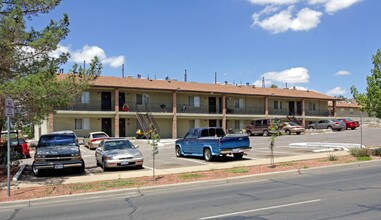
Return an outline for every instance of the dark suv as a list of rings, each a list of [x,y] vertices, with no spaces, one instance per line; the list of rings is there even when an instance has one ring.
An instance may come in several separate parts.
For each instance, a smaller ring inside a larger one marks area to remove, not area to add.
[[[33,174],[36,176],[40,175],[42,170],[52,170],[73,169],[79,173],[83,173],[85,168],[85,164],[81,156],[80,147],[76,139],[75,135],[71,134],[47,134],[41,136],[37,145],[33,163],[32,166]]]
[[[271,125],[274,123],[276,123],[280,129],[281,121],[281,120],[277,118],[265,118],[263,119],[256,119],[250,122],[250,124],[246,126],[243,130],[246,134],[250,136],[259,134],[257,135],[269,136],[271,132]]]

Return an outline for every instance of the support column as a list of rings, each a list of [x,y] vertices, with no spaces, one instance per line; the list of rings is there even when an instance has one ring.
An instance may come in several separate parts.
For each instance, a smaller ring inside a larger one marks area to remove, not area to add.
[[[48,116],[48,133],[52,133],[54,130],[53,131],[54,127],[54,117],[53,113],[50,113]]]
[[[269,108],[268,103],[269,105],[268,100],[268,96],[266,96],[264,100],[264,107],[265,113],[265,117],[268,118],[269,112]]]
[[[306,127],[305,112],[305,101],[306,100],[302,99],[302,107],[301,105],[302,109],[302,126],[305,127]]]
[[[173,102],[172,111],[173,115],[172,132],[172,139],[176,139],[177,137],[177,93],[178,92],[174,91],[172,93],[172,104]]]
[[[115,115],[114,132],[114,137],[119,137],[119,90],[117,89],[116,88],[114,92],[115,94]]]
[[[225,131],[227,134],[227,127],[226,112],[226,96],[224,93],[222,96],[222,127]]]
[[[333,100],[333,115],[336,119],[337,115],[336,107],[337,103],[337,100]]]

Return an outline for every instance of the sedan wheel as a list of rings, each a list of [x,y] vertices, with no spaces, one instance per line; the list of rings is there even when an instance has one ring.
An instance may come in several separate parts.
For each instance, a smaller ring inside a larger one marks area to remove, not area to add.
[[[291,131],[290,130],[286,130],[285,133],[287,135],[291,135]]]
[[[106,161],[103,160],[102,165],[103,171],[107,171],[108,170]]]

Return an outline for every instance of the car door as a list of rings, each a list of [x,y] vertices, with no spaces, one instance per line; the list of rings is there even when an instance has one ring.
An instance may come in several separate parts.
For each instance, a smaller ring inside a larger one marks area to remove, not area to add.
[[[95,152],[96,161],[100,163],[102,163],[103,150],[104,142],[103,140],[96,149]]]

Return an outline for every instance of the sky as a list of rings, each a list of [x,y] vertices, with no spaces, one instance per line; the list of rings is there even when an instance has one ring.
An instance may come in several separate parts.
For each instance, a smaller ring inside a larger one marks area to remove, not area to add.
[[[354,85],[360,92],[364,92],[367,86],[366,77],[371,74],[372,65],[372,57],[381,46],[381,30],[380,26],[381,16],[381,1],[375,0],[159,0],[114,0],[110,1],[98,0],[63,0],[60,5],[48,14],[33,19],[32,24],[36,29],[46,26],[50,19],[56,20],[61,18],[64,13],[68,14],[70,22],[70,32],[66,39],[60,42],[58,50],[51,53],[53,57],[62,52],[70,52],[71,57],[68,63],[63,67],[66,73],[74,63],[83,65],[84,59],[88,64],[95,55],[100,58],[104,66],[102,76],[122,76],[122,67],[124,63],[124,75],[136,77],[139,73],[144,78],[161,79],[169,78],[184,81],[185,69],[187,73],[187,81],[207,83],[214,83],[216,75],[218,83],[244,84],[249,83],[260,87],[264,78],[266,88],[274,84],[281,88],[294,86],[298,89],[309,89],[333,96],[343,96],[351,99],[350,87]]]

